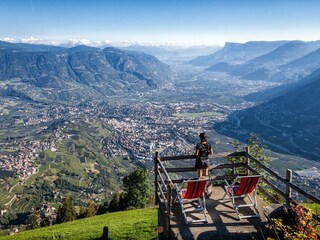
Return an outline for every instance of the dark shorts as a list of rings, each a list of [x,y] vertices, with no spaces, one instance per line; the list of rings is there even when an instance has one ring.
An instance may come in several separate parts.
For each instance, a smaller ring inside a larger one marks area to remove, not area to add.
[[[199,158],[197,158],[195,166],[197,169],[204,169],[209,168],[210,164],[208,159],[202,159],[202,160]]]

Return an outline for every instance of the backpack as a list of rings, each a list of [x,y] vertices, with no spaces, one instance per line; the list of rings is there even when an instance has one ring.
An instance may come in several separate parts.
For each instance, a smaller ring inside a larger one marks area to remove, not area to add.
[[[206,143],[207,144],[198,143],[199,152],[199,156],[204,156],[202,155],[209,156],[211,147],[210,144]]]

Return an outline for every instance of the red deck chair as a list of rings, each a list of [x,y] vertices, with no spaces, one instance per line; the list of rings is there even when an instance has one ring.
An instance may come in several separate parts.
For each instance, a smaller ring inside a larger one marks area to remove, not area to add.
[[[188,180],[190,181],[185,181],[182,183],[182,187],[186,182],[188,188],[184,189],[179,189],[177,185],[176,184],[177,192],[177,197],[179,202],[181,206],[182,212],[184,216],[185,220],[185,222],[187,225],[191,223],[200,222],[208,222],[206,212],[206,206],[204,194],[206,188],[207,182],[207,180]],[[187,213],[193,212],[197,212],[195,211],[199,211],[204,214],[204,218],[203,219],[193,220],[188,221],[187,217]],[[192,208],[189,207],[187,208],[186,204],[190,203],[194,203],[193,202],[197,203],[197,206]]]
[[[237,177],[231,185],[225,180],[226,184],[225,188],[226,194],[222,197],[224,198],[227,194],[230,198],[233,206],[239,218],[239,219],[246,218],[260,217],[257,207],[256,194],[255,189],[259,180],[261,177],[260,175],[257,175],[253,176],[245,176]],[[239,210],[239,208],[243,207],[253,207],[256,214],[254,215],[240,215]],[[249,204],[245,204],[237,205],[235,199],[236,198],[240,198],[240,197],[244,198],[248,196],[251,203]],[[253,192],[253,201],[249,194]],[[239,185],[235,185],[235,183],[239,181],[240,179],[240,183]]]

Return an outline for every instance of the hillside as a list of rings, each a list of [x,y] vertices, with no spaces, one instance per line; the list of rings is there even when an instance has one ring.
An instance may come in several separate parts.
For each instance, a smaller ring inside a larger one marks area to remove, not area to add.
[[[113,155],[108,146],[107,142],[112,142],[112,139],[117,139],[118,135],[113,132],[109,125],[99,119],[92,119],[89,121],[80,118],[75,120],[70,120],[71,116],[67,112],[60,109],[61,114],[65,116],[65,121],[62,120],[53,122],[48,129],[42,130],[41,126],[17,126],[11,131],[14,137],[19,137],[21,133],[34,135],[34,143],[24,142],[25,148],[30,148],[37,149],[39,152],[33,164],[36,170],[34,174],[25,177],[23,181],[19,183],[19,179],[16,175],[11,178],[0,179],[0,191],[2,197],[0,201],[0,206],[6,206],[21,215],[28,214],[32,208],[38,208],[44,199],[51,206],[55,206],[59,204],[60,197],[70,195],[75,197],[77,206],[82,205],[89,199],[93,199],[97,202],[103,202],[111,196],[113,192],[119,190],[121,186],[120,177],[129,174],[137,165],[136,163],[128,160],[125,156]],[[12,149],[2,148],[0,153],[2,157],[11,158],[15,155],[21,154],[24,150],[20,148]],[[4,116],[0,123],[11,121],[9,116]],[[1,129],[0,135],[4,136],[8,136],[5,129]],[[19,223],[23,223],[26,216],[19,218]],[[39,148],[39,141],[42,141],[44,147]],[[35,111],[31,114],[42,114]],[[27,116],[21,115],[21,120]],[[28,109],[32,112],[32,107]]]
[[[228,122],[222,125],[218,124],[216,127],[225,133],[229,130],[229,134],[242,138],[243,137],[238,128],[242,128],[249,132],[254,132],[273,144],[272,146],[287,152],[296,154],[313,159],[319,160],[320,149],[318,145],[320,133],[320,104],[319,100],[320,90],[320,72],[318,69],[300,84],[297,84],[277,97],[267,102],[252,108],[242,111],[236,113],[230,117]],[[238,127],[235,126],[235,119],[239,120]]]
[[[286,84],[276,87],[268,88],[264,90],[257,92],[252,93],[246,96],[245,97],[246,100],[251,101],[264,101],[273,99],[293,90],[298,88],[308,83],[313,81],[320,73],[320,69],[317,69],[317,70],[313,72],[306,77],[296,82],[290,83],[291,84]]]
[[[286,70],[288,71],[294,69],[301,69],[309,71],[313,71],[320,67],[320,49],[316,49],[318,50],[312,52],[307,55],[300,58],[292,61],[280,67],[281,70]]]
[[[24,48],[19,49],[20,45],[16,45],[14,50],[9,42],[8,45],[3,44],[4,48],[0,48],[0,96],[11,97],[18,97],[23,99],[68,101],[72,99],[81,100],[86,100],[92,98],[100,98],[138,91],[145,91],[158,88],[170,79],[171,73],[169,66],[161,62],[156,58],[147,54],[128,51],[122,51],[118,49],[109,47],[102,49],[85,46],[77,46],[69,49],[61,48],[49,51],[43,47],[31,51]]]
[[[72,240],[76,239],[78,240],[99,239],[102,235],[103,227],[108,225],[109,231],[109,237],[112,239],[156,239],[157,235],[156,228],[158,224],[157,221],[157,209],[141,209],[137,210],[133,210],[120,212],[110,213],[93,217],[55,225],[48,227],[31,230],[19,233],[12,236],[6,236],[0,237],[1,240],[12,239],[16,240],[51,239],[55,236],[55,239],[60,239],[59,236],[66,240],[68,239]]]
[[[320,47],[316,44],[300,41],[291,41],[266,54],[253,59],[248,62],[248,63],[259,64],[273,64],[278,65],[286,63],[295,59],[297,59],[306,55]]]

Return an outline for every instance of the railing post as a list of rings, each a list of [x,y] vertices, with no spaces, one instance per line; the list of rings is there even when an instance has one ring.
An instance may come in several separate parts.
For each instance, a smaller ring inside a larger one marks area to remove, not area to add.
[[[286,205],[288,209],[290,206],[290,200],[292,197],[292,190],[289,184],[290,183],[292,183],[292,170],[288,169],[287,168],[286,175]]]
[[[154,182],[155,200],[155,204],[156,206],[159,202],[158,195],[158,174],[157,176],[158,172],[158,152],[155,153],[154,164],[154,171],[155,177]]]
[[[248,167],[250,163],[250,160],[247,156],[246,158],[246,162],[245,162]],[[245,149],[245,151],[248,155],[250,151],[250,150],[251,149],[247,146]],[[248,177],[249,173],[249,168],[246,168],[246,174]]]
[[[172,191],[172,187],[170,181],[167,181],[167,239],[171,239],[171,201]]]

